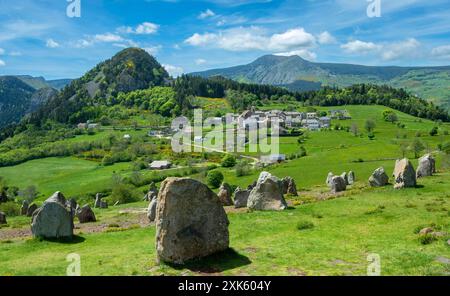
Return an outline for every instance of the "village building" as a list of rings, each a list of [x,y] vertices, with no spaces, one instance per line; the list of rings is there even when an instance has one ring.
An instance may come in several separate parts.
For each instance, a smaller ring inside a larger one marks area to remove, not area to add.
[[[170,169],[172,165],[170,161],[154,161],[149,165],[150,169],[155,170],[159,170]]]
[[[265,155],[260,157],[260,161],[265,164],[271,164],[278,163],[282,162],[286,160],[286,155],[282,154],[272,154],[270,155]]]

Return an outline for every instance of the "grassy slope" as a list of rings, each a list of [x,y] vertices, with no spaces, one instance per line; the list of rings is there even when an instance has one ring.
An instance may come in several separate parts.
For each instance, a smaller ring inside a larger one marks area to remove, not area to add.
[[[444,230],[449,231],[449,194],[445,192],[450,180],[450,173],[445,173],[421,181],[422,188],[398,191],[388,187],[380,189],[366,189],[362,192],[353,191],[340,198],[298,206],[293,209],[282,212],[229,213],[231,245],[234,251],[208,258],[190,265],[183,269],[175,268],[166,265],[159,267],[155,264],[154,226],[120,232],[81,235],[77,243],[69,244],[29,240],[0,243],[0,261],[2,265],[1,275],[64,275],[67,266],[66,255],[73,252],[81,254],[82,275],[133,275],[191,274],[197,271],[214,271],[229,275],[295,275],[299,274],[316,275],[364,275],[367,267],[367,255],[372,252],[381,255],[382,275],[441,275],[450,273],[448,266],[438,261],[438,257],[450,257],[450,251],[444,239],[422,246],[414,233],[414,228],[434,223],[444,226]],[[300,231],[295,228],[299,220],[311,221],[316,226],[312,229]],[[383,211],[368,214],[379,206],[385,206]],[[115,210],[110,209],[109,216]]]

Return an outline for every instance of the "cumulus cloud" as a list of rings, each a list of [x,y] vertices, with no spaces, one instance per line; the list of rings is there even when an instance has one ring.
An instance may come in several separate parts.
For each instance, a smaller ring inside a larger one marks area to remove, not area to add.
[[[212,10],[208,9],[205,11],[200,13],[198,17],[200,19],[204,19],[215,16],[216,15]]]
[[[442,45],[444,46],[439,46],[432,49],[431,53],[433,57],[445,59],[450,59],[450,45]]]
[[[143,48],[145,51],[151,55],[157,55],[161,49],[163,47],[160,45],[156,45],[158,46],[147,47]]]
[[[138,47],[139,44],[130,39],[126,39],[121,36],[117,34],[109,33],[103,34],[89,35],[84,38],[71,43],[71,46],[78,48],[87,48],[99,43],[111,43],[113,46],[122,48],[133,47]]]
[[[317,36],[317,40],[319,44],[333,44],[337,43],[337,41],[335,37],[331,35],[328,31],[324,31]]]
[[[115,34],[109,33],[105,33],[107,34],[98,34],[94,36],[94,40],[100,42],[120,42],[124,40],[121,36]]]
[[[125,34],[133,34],[144,35],[152,34],[156,33],[159,29],[159,25],[149,22],[145,22],[141,24],[140,24],[135,27],[125,26],[117,28],[117,32]]]
[[[50,39],[47,39],[46,43],[46,47],[51,48],[58,48],[60,46],[58,42],[54,41],[51,37]]]
[[[372,52],[378,51],[383,47],[372,42],[366,42],[358,40],[354,40],[356,41],[351,41],[345,44],[341,45],[341,48],[345,50],[347,53],[366,54]]]
[[[313,52],[305,49],[300,49],[302,50],[297,50],[286,52],[279,53],[275,53],[275,55],[282,56],[292,56],[296,55],[299,56],[304,59],[309,60],[315,60],[317,57],[316,53]]]
[[[183,74],[184,73],[184,69],[181,67],[176,66],[168,64],[164,64],[162,65],[171,76],[176,77],[177,77]]]
[[[418,55],[418,50],[421,44],[415,38],[411,38],[404,41],[399,42],[386,45],[383,49],[381,56],[383,60],[396,60],[400,58],[407,57],[412,57]]]
[[[0,58],[0,67],[6,66],[6,63],[2,60]]]
[[[207,46],[216,47],[231,51],[263,50],[264,51],[286,51],[297,50],[303,48],[315,47],[316,43],[315,37],[311,34],[307,32],[302,28],[294,28],[281,33],[269,35],[262,29],[258,27],[238,27],[218,32],[220,33],[206,33],[202,34],[196,33],[184,41],[191,46]]]

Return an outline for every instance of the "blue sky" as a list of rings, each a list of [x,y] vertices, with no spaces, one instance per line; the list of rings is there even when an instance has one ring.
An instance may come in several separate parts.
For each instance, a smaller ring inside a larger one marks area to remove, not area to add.
[[[355,63],[369,65],[450,65],[450,6],[448,0],[381,0],[381,17],[369,18],[366,13],[369,0],[206,0],[199,1],[177,0],[81,0],[81,18],[69,18],[65,12],[70,0],[0,0],[0,74],[26,74],[45,77],[49,79],[78,77],[101,61],[110,57],[125,47],[138,46],[153,54],[174,75],[181,73],[245,64],[265,54],[299,55],[306,59],[319,62]]]

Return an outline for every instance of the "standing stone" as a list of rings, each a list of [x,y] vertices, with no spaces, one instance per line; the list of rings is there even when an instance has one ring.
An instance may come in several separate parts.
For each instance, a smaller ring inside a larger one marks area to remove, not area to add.
[[[252,190],[255,186],[256,188],[257,181],[254,181],[252,184],[248,185],[247,190]]]
[[[108,206],[107,202],[102,200],[102,196],[99,192],[98,194],[97,192],[95,201],[94,206],[94,208],[99,208],[104,209],[108,208]]]
[[[383,167],[379,167],[381,168],[376,169],[371,176],[370,175],[369,182],[370,186],[375,187],[380,187],[384,186],[388,184],[389,178],[385,171]]]
[[[80,223],[83,223],[96,222],[96,219],[95,214],[89,205],[84,205],[82,208],[78,207],[76,211],[76,215]]]
[[[348,185],[349,185],[348,179],[348,175],[347,172],[343,172],[341,175],[341,176],[344,180],[347,186]]]
[[[229,206],[233,205],[233,202],[231,196],[232,196],[232,192],[231,186],[227,183],[223,183],[219,189],[218,197],[221,202],[223,206]]]
[[[1,212],[0,213],[0,224],[7,224],[6,215],[5,213]]]
[[[288,176],[288,177],[283,178],[282,181],[283,194],[288,194],[294,196],[298,196],[296,185],[294,179]]]
[[[353,185],[356,180],[355,175],[356,174],[352,171],[351,170],[348,174],[348,185]]]
[[[345,179],[341,176],[334,176],[331,180],[330,185],[332,194],[333,193],[341,192],[346,190],[346,184],[347,186]]]
[[[151,201],[155,198],[156,198],[158,194],[158,190],[154,182],[153,181],[150,185],[148,193],[145,195],[143,200],[146,201]]]
[[[283,196],[283,191],[282,184],[281,180],[267,172],[262,172],[259,177],[256,186],[252,189],[248,198],[247,207],[253,210],[284,210],[288,207],[286,202]]]
[[[158,202],[156,214],[156,248],[158,261],[170,262],[180,264],[192,259],[204,257],[220,251],[228,250],[229,244],[228,219],[224,209],[217,195],[206,186],[198,181],[188,178],[167,178],[161,185],[160,191],[158,197]]]
[[[397,189],[405,188],[410,187],[415,187],[417,183],[416,180],[416,173],[412,164],[408,159],[404,158],[404,159],[396,161],[395,168],[393,174],[395,182],[394,184],[394,188]]]
[[[38,209],[38,206],[34,203],[32,203],[28,208],[26,215],[28,217],[32,217],[34,212]]]
[[[23,216],[27,215],[27,213],[29,206],[29,202],[26,200],[25,199],[22,203],[21,209],[20,210],[20,214]]]
[[[43,205],[34,212],[31,225],[31,230],[34,237],[53,238],[69,238],[73,236],[73,220],[70,212],[65,207],[66,202],[64,197],[61,192],[57,192],[46,200]]]
[[[234,194],[234,204],[235,208],[243,208],[247,206],[248,198],[251,191],[249,190],[243,190],[238,187],[235,191]]]
[[[73,198],[72,198],[66,202],[66,207],[69,208],[69,209],[71,213],[73,218],[75,218],[76,214],[76,211],[78,207],[78,205],[75,199]]]
[[[154,222],[156,218],[157,202],[157,197],[155,197],[150,203],[148,208],[147,215],[148,218],[150,222]]]
[[[329,172],[326,179],[326,185],[329,187],[331,187],[331,181],[334,176],[335,175],[331,172]]]
[[[416,172],[416,177],[419,178],[428,176],[432,176],[436,171],[435,166],[435,160],[431,154],[426,154],[419,159],[419,163],[418,168]]]

